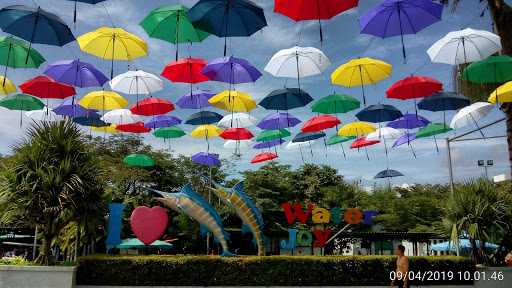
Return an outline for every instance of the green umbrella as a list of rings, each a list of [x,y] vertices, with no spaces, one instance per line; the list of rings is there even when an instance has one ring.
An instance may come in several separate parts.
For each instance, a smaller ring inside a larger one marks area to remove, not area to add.
[[[312,105],[312,111],[317,113],[330,114],[345,113],[356,109],[360,107],[360,102],[356,99],[348,95],[344,94],[332,94],[315,101]]]
[[[291,134],[288,130],[284,129],[279,129],[281,130],[265,130],[259,133],[256,137],[255,141],[259,142],[263,142],[270,141],[277,139],[280,139],[291,136]]]
[[[123,163],[128,166],[133,167],[151,167],[155,165],[155,161],[147,155],[143,154],[130,154],[123,159]]]
[[[0,65],[5,66],[4,77],[6,76],[8,67],[15,68],[38,68],[42,63],[46,61],[42,55],[34,49],[29,47],[28,43],[24,41],[15,38],[11,36],[4,36],[0,38]],[[6,83],[2,83],[3,86]]]
[[[123,239],[121,243],[115,246],[116,248],[121,249],[142,249],[147,248],[166,249],[170,249],[174,246],[173,245],[164,241],[158,240],[155,241],[149,245],[146,245],[138,239],[136,238],[131,238],[127,239]]]
[[[43,109],[45,106],[43,102],[37,98],[27,94],[19,93],[20,94],[11,95],[0,99],[0,106],[6,108],[10,110],[20,110],[20,126],[21,128],[23,118],[22,111],[26,111],[37,110]]]
[[[195,28],[190,21],[188,17],[188,8],[182,5],[167,5],[169,6],[164,6],[151,11],[140,23],[140,24],[150,37],[159,39],[176,44],[183,43],[200,42],[211,34]],[[178,47],[177,45],[176,54],[176,61],[178,58]]]
[[[436,149],[439,153],[439,147],[438,149],[437,141],[435,135],[441,134],[454,130],[444,123],[430,123],[430,124],[420,129],[416,134],[416,139],[421,138],[430,137],[428,136],[433,136],[436,147]]]
[[[168,139],[175,138],[179,138],[187,134],[180,128],[175,126],[170,126],[172,127],[168,127],[160,128],[154,131],[153,134],[155,137],[160,138]]]
[[[463,72],[462,79],[465,80],[480,84],[489,83],[504,83],[508,81],[512,80],[512,57],[505,55],[501,55],[497,56],[491,56],[486,59],[481,61],[475,62],[466,67]]]
[[[342,143],[355,139],[357,138],[354,136],[347,136],[333,135],[326,141],[326,145],[331,145],[340,144],[340,146],[341,146],[344,158],[346,159],[346,154]]]

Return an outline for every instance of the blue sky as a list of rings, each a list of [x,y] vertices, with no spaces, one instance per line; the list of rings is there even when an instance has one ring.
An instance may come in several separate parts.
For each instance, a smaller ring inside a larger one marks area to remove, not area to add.
[[[263,76],[254,84],[236,85],[238,90],[249,93],[258,101],[274,89],[296,86],[294,79],[276,78],[262,70],[274,52],[296,45],[318,47],[328,56],[332,64],[322,75],[301,79],[301,87],[316,99],[323,97],[334,91],[346,93],[360,98],[361,94],[359,87],[351,89],[331,85],[329,75],[337,67],[352,58],[366,56],[378,58],[394,65],[391,77],[373,86],[366,86],[368,103],[372,104],[381,103],[391,104],[404,111],[414,111],[414,102],[385,99],[385,90],[394,82],[411,74],[431,76],[443,82],[446,90],[452,90],[452,66],[430,63],[426,51],[430,45],[450,31],[468,27],[479,29],[492,30],[492,24],[487,12],[483,18],[479,16],[485,5],[477,0],[464,0],[454,14],[449,8],[445,8],[443,20],[414,35],[405,36],[407,52],[407,64],[403,63],[399,38],[382,39],[359,34],[358,18],[371,7],[378,4],[381,0],[362,0],[358,7],[323,23],[324,43],[320,46],[317,21],[295,22],[282,15],[273,13],[273,0],[258,0],[259,4],[264,8],[268,23],[268,27],[248,38],[232,38],[228,40],[228,53],[248,60],[262,72]],[[149,38],[138,24],[151,10],[160,6],[179,3],[191,7],[197,0],[170,1],[150,0],[108,0],[95,6],[79,3],[78,22],[73,31],[76,36],[103,26],[115,25],[136,34],[148,42],[149,56],[130,62],[115,62],[115,74],[123,73],[130,67],[144,70],[159,75],[165,64],[174,60],[176,46],[160,40]],[[395,184],[409,183],[448,182],[447,157],[443,138],[439,139],[440,153],[436,152],[433,139],[424,139],[413,142],[418,158],[414,158],[406,146],[391,150],[389,156],[389,167],[403,172],[405,176],[394,180]],[[347,161],[342,157],[339,145],[325,149],[323,143],[316,143],[313,147],[314,157],[305,152],[306,161],[333,166],[349,180],[361,180],[366,185],[372,185],[374,175],[387,167],[383,144],[368,148],[370,162],[363,151],[349,150],[346,143]],[[490,175],[510,173],[505,138],[453,144],[452,151],[456,181],[482,175],[482,170],[476,164],[477,159],[494,159],[494,166],[488,170]],[[71,43],[62,48],[40,45],[33,45],[48,61],[38,69],[20,69],[8,71],[8,77],[18,85],[42,72],[47,64],[62,59],[80,58],[95,65],[109,75],[110,63],[81,52],[76,43]],[[9,154],[11,145],[19,141],[28,125],[18,128],[19,112],[0,109],[0,153]],[[2,6],[17,4],[36,5],[59,15],[72,27],[73,2],[61,0],[2,0]],[[191,47],[183,46],[179,49],[182,56],[192,56],[210,59],[223,56],[223,39],[212,36],[202,42]],[[190,155],[207,149],[204,141],[186,136],[171,143],[176,153]],[[176,84],[165,80],[165,89],[153,95],[174,101],[189,90],[187,84]],[[234,176],[239,171],[260,167],[248,163],[257,150],[243,150],[241,159],[235,160],[228,170]],[[290,151],[283,148],[279,148],[279,162],[297,166],[302,163],[299,150]],[[231,150],[222,147],[222,140],[212,140],[212,152],[219,153],[223,159],[232,159]],[[220,91],[228,88],[223,83],[206,82],[195,86],[199,88]],[[291,110],[292,114],[304,121],[313,116],[309,107]],[[504,122],[485,131],[486,135],[505,135]],[[421,115],[434,122],[442,122],[442,114],[420,111]],[[158,149],[168,147],[161,141],[148,134],[144,139]],[[481,121],[482,125],[503,117],[502,113],[496,109],[490,115]],[[250,113],[259,119],[271,112],[258,107]],[[354,113],[338,115],[344,124],[356,120]],[[170,113],[185,119],[193,110],[178,110]],[[464,133],[465,128],[445,135],[449,137]],[[79,95],[84,95],[91,90],[80,88]],[[182,125],[187,132],[193,130],[192,126]],[[132,104],[136,97],[125,95]],[[299,131],[300,125],[292,129],[293,135]],[[332,135],[336,132],[332,129],[327,134]],[[50,106],[59,105],[55,100]],[[454,113],[448,113],[448,121]]]

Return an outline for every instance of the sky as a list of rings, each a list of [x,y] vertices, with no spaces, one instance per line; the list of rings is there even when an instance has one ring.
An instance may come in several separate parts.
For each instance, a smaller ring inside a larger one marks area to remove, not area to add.
[[[249,60],[264,75],[254,83],[236,85],[236,89],[250,94],[257,102],[273,90],[285,87],[295,87],[297,80],[274,77],[262,69],[276,51],[297,45],[315,47],[322,50],[331,62],[330,67],[320,75],[301,79],[301,87],[316,100],[333,92],[350,94],[362,101],[360,87],[348,88],[330,85],[330,75],[337,67],[353,58],[362,57],[372,57],[383,60],[393,65],[392,77],[371,86],[366,86],[366,97],[369,104],[381,103],[394,105],[403,112],[414,112],[414,102],[385,99],[385,90],[396,81],[413,74],[434,77],[443,83],[446,91],[453,90],[452,66],[432,63],[425,52],[433,43],[451,31],[470,27],[475,29],[492,30],[492,24],[488,11],[480,18],[481,13],[485,8],[485,1],[472,0],[462,1],[457,11],[453,13],[449,7],[444,9],[443,19],[415,35],[404,36],[407,53],[407,63],[402,58],[400,37],[384,39],[359,33],[358,19],[370,8],[379,4],[382,0],[361,0],[359,6],[322,23],[325,42],[319,43],[318,21],[296,22],[280,14],[273,13],[273,0],[257,0],[264,10],[268,26],[250,37],[228,38],[228,54]],[[437,153],[433,137],[414,141],[412,145],[417,155],[415,159],[407,144],[391,150],[387,161],[383,144],[368,147],[369,161],[364,150],[352,150],[345,144],[348,159],[344,159],[340,145],[325,147],[321,140],[312,146],[312,152],[304,149],[303,154],[306,162],[329,165],[337,169],[349,181],[360,181],[364,186],[387,185],[386,181],[374,181],[373,176],[388,167],[402,172],[406,176],[393,179],[395,185],[418,183],[445,183],[449,181],[448,172],[447,152],[444,138],[459,135],[476,127],[469,127],[448,133],[437,139],[439,149]],[[60,16],[71,28],[76,37],[102,26],[114,26],[123,28],[147,41],[149,49],[148,56],[129,62],[115,62],[114,75],[125,72],[129,69],[139,69],[159,75],[166,64],[175,60],[175,46],[170,43],[150,38],[138,24],[150,11],[163,5],[182,4],[191,8],[198,0],[169,1],[153,0],[108,0],[96,5],[78,4],[78,22],[73,26],[73,2],[62,0],[2,0],[2,6],[18,4],[41,7]],[[452,157],[455,181],[460,181],[483,175],[483,169],[477,166],[477,160],[494,160],[494,166],[488,169],[489,176],[510,173],[505,137],[483,140],[452,143]],[[42,73],[48,64],[58,60],[77,58],[95,65],[108,76],[110,72],[110,62],[82,53],[75,41],[63,47],[57,47],[35,44],[34,47],[48,60],[38,69],[9,69],[6,75],[18,85]],[[13,145],[21,140],[30,120],[24,116],[24,127],[19,127],[20,112],[0,108],[0,154],[9,154]],[[262,164],[250,164],[250,159],[259,151],[251,149],[243,150],[241,158],[234,157],[231,149],[223,148],[221,139],[212,139],[210,151],[233,163],[226,168],[231,177],[238,177],[240,171],[259,168]],[[200,43],[180,46],[180,57],[194,56],[210,60],[222,56],[224,40],[215,36],[211,36]],[[191,155],[206,150],[205,140],[192,138],[188,135],[172,142],[172,149],[175,154]],[[172,83],[164,79],[165,89],[152,95],[174,101],[188,92],[188,84]],[[284,145],[278,149],[280,163],[297,167],[303,164],[299,150],[285,150]],[[194,87],[214,91],[221,91],[228,88],[227,84],[216,82],[205,82]],[[505,136],[505,126],[502,122],[484,130],[486,136]],[[307,107],[289,111],[304,122],[315,114]],[[168,149],[168,144],[150,135],[146,135],[143,140],[157,149]],[[480,126],[505,117],[496,107],[492,113],[478,122]],[[419,114],[434,122],[443,122],[442,113],[434,113],[420,110]],[[196,111],[177,109],[169,114],[185,119]],[[259,119],[273,112],[259,107],[249,113]],[[338,116],[344,124],[357,120],[354,111]],[[83,96],[92,89],[78,89],[78,95]],[[301,124],[291,129],[293,135],[300,132]],[[136,100],[134,95],[123,95],[133,104]],[[189,132],[195,127],[188,125],[181,125],[185,131]],[[60,101],[50,101],[50,107],[56,107]],[[452,118],[454,112],[447,112],[447,122]],[[329,129],[327,135],[335,135],[335,129]],[[217,109],[209,109],[222,114],[227,113]],[[479,137],[477,132],[467,138]],[[255,135],[260,129],[252,128]]]

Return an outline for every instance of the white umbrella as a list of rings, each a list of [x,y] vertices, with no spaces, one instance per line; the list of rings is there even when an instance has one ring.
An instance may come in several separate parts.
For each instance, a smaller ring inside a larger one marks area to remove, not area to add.
[[[117,92],[128,94],[143,94],[145,95],[154,93],[163,89],[163,81],[157,76],[153,74],[140,70],[136,70],[134,71],[129,71],[122,74],[118,75],[112,79],[109,83],[112,89]]]
[[[250,140],[227,140],[223,145],[224,148],[231,149],[249,148],[252,143],[252,141]]]
[[[432,62],[455,65],[483,60],[501,50],[501,42],[499,36],[488,31],[482,30],[475,30],[467,27],[466,29],[457,31],[450,32],[431,46],[427,51],[428,54]]]
[[[398,138],[404,134],[404,133],[399,130],[396,129],[391,127],[382,127],[384,128],[379,128],[375,131],[367,135],[366,138],[368,140],[393,139]]]
[[[302,148],[309,146],[312,157],[313,155],[312,148],[312,144],[314,144],[315,140],[308,141],[302,142],[293,142],[290,140],[285,147],[285,149],[290,150],[300,149],[301,158],[303,162],[304,163],[305,163],[304,156],[302,150]]]
[[[25,112],[25,115],[35,121],[57,121],[63,118],[61,118],[61,117],[47,107],[44,108],[39,110],[34,110]]]
[[[478,121],[488,115],[493,109],[493,105],[487,102],[476,102],[459,110],[454,116],[451,121],[450,126],[451,128],[456,129],[470,125],[475,125],[478,129],[484,138],[485,137],[479,127],[477,121]]]
[[[248,114],[244,113],[232,113],[234,114],[229,114],[223,117],[217,124],[217,126],[224,128],[247,128],[255,125],[257,121],[258,120],[254,117]]]
[[[323,72],[330,65],[330,61],[322,51],[313,47],[303,47],[295,46],[291,48],[281,50],[274,54],[265,67],[264,70],[277,77],[297,78],[300,89],[300,78],[310,76],[317,75]]]
[[[104,114],[101,118],[104,122],[112,124],[120,125],[133,123],[142,121],[141,117],[132,113],[129,109],[114,109]]]

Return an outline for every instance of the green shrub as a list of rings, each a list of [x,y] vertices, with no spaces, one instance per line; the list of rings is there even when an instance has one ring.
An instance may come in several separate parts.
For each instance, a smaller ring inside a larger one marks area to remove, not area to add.
[[[33,263],[29,261],[22,257],[16,256],[17,257],[4,258],[0,258],[0,265],[13,265],[24,266],[33,265]]]
[[[349,285],[353,286],[390,285],[389,273],[395,269],[395,257],[389,256],[327,256],[323,257],[305,256],[239,257],[186,256],[90,256],[80,258],[78,262],[77,279],[77,285],[130,285],[135,286],[194,285],[209,286],[214,285],[283,286],[318,285],[326,286]],[[410,257],[410,271],[453,271],[456,275],[457,271],[475,271],[474,264],[468,258],[452,257]],[[411,284],[432,285],[451,284],[451,285],[472,283],[454,280],[450,281],[412,281]]]

